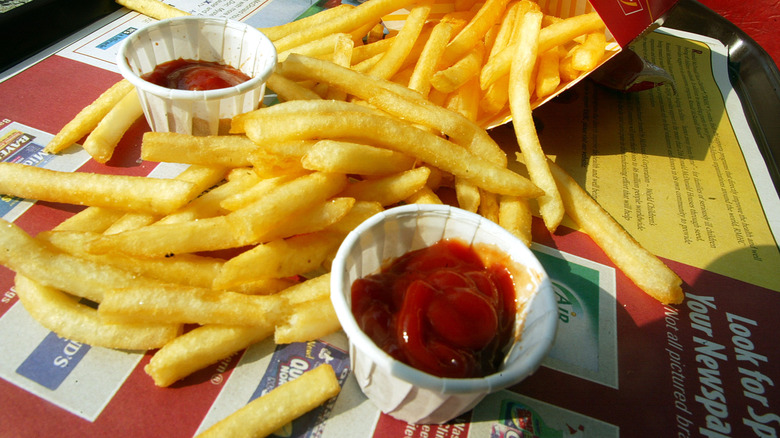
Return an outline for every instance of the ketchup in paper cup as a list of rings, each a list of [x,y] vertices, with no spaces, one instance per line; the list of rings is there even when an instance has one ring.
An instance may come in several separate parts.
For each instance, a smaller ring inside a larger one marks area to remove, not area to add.
[[[214,135],[219,133],[220,121],[226,122],[235,115],[257,109],[265,93],[265,82],[275,68],[277,56],[274,44],[257,29],[238,21],[221,18],[187,16],[161,20],[137,30],[124,41],[118,52],[117,61],[120,73],[136,87],[147,120],[152,130],[159,132],[174,132],[197,135]],[[143,79],[143,75],[149,75],[159,66],[184,61],[202,63],[201,69],[211,68],[215,65],[237,70],[243,76],[243,80],[227,83],[223,88],[195,90],[169,88]]]
[[[351,368],[362,391],[380,410],[398,419],[411,423],[444,423],[471,409],[488,394],[514,385],[534,372],[551,347],[557,327],[557,310],[549,277],[530,249],[508,231],[481,216],[456,208],[443,205],[407,205],[386,210],[368,219],[347,236],[333,261],[331,271],[331,299],[340,322],[349,339]],[[491,260],[498,260],[512,273],[516,300],[514,324],[509,342],[503,348],[504,355],[497,371],[485,376],[464,378],[440,377],[419,370],[395,358],[382,349],[361,328],[353,313],[352,288],[355,281],[379,272],[401,256],[448,240],[462,242],[481,252],[493,254]]]

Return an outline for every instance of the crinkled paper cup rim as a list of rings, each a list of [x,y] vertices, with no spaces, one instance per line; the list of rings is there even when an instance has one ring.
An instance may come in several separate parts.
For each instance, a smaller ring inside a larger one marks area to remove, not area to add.
[[[266,81],[276,67],[277,57],[275,46],[264,34],[254,27],[232,19],[211,17],[188,16],[161,20],[143,27],[132,34],[121,44],[117,56],[117,65],[120,73],[136,87],[147,117],[154,130],[183,132],[177,124],[175,130],[160,122],[175,112],[190,112],[189,118],[215,119],[224,118],[258,108],[264,94]],[[248,75],[250,79],[235,86],[212,90],[177,90],[153,84],[143,79],[141,75],[151,72],[157,65],[180,58],[227,63]],[[188,115],[177,115],[184,120]],[[224,115],[226,110],[232,112],[228,116]]]
[[[396,379],[399,387],[413,385],[421,390],[416,392],[418,397],[442,398],[444,404],[447,394],[454,397],[474,395],[475,402],[490,393],[514,385],[535,371],[551,347],[557,327],[557,310],[549,277],[531,250],[513,235],[498,225],[476,214],[454,207],[443,205],[415,205],[392,208],[372,216],[349,234],[341,245],[333,262],[331,272],[331,299],[338,318],[349,339],[353,361],[370,361],[369,365],[361,368],[381,371],[382,378]],[[484,243],[496,245],[515,262],[538,274],[536,288],[525,308],[522,336],[511,348],[500,371],[485,377],[460,379],[438,377],[425,373],[394,359],[375,344],[360,328],[352,313],[350,301],[351,285],[354,279],[376,272],[381,264],[406,252],[432,244],[444,238],[459,238],[471,244]],[[367,394],[379,406],[384,405],[375,394]],[[370,267],[361,266],[366,258],[373,260]],[[455,412],[453,417],[463,412]]]

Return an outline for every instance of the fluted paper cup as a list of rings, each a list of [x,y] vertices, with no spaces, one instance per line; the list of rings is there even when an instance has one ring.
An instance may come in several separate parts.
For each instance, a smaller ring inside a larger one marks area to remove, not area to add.
[[[120,73],[135,85],[147,120],[152,130],[159,132],[174,132],[198,135],[213,135],[219,132],[220,120],[228,120],[235,115],[257,109],[265,93],[265,83],[275,67],[278,58],[273,43],[257,29],[237,21],[222,18],[200,17],[191,16],[173,18],[159,21],[142,28],[130,35],[123,43],[118,53],[117,60]],[[238,69],[252,79],[232,87],[202,91],[176,90],[153,84],[141,78],[141,75],[151,72],[157,65],[180,58],[223,63]]]
[[[536,257],[520,240],[496,224],[478,215],[453,207],[438,205],[408,205],[390,209],[373,216],[350,233],[340,247],[331,268],[331,299],[340,322],[349,339],[351,365],[359,386],[368,398],[382,411],[398,419],[411,423],[444,423],[470,410],[488,394],[518,383],[536,370],[552,345],[557,325],[557,310],[549,278]],[[500,371],[482,378],[441,378],[425,373],[394,359],[374,343],[360,328],[351,311],[351,286],[355,280],[379,271],[384,264],[410,251],[426,247],[446,238],[457,238],[471,244],[486,244],[494,246],[509,256],[516,266],[526,268],[525,282],[515,279],[518,302],[515,341],[508,349]]]

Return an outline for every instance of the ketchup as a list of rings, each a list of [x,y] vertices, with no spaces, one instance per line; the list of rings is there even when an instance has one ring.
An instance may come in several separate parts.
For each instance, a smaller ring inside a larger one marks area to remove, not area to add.
[[[200,91],[232,87],[250,79],[248,75],[231,66],[217,62],[184,59],[180,58],[157,65],[153,71],[142,75],[143,79],[154,84],[173,89]]]
[[[378,346],[396,359],[420,370],[439,377],[460,378],[480,377],[496,372],[503,358],[502,348],[511,340],[516,312],[514,283],[509,270],[500,264],[485,266],[475,249],[458,240],[445,239],[429,247],[410,252],[398,258],[379,272],[355,281],[352,286],[352,311],[360,327]]]

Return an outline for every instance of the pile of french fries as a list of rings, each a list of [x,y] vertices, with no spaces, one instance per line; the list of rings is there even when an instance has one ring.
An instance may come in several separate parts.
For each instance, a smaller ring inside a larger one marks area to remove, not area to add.
[[[189,164],[189,168],[173,179],[62,172],[0,162],[0,194],[88,206],[53,229],[33,237],[9,222],[0,222],[0,262],[16,272],[16,290],[23,304],[41,324],[67,338],[97,346],[135,350],[157,350],[145,370],[158,386],[166,386],[272,335],[277,344],[313,340],[341,329],[329,300],[329,264],[343,238],[362,221],[385,208],[402,203],[442,203],[442,192],[454,193],[457,206],[486,216],[530,244],[532,212],[536,210],[553,233],[567,213],[639,288],[665,304],[683,301],[679,277],[626,233],[576,182],[544,155],[530,115],[534,104],[592,69],[605,57],[605,27],[595,13],[564,19],[548,16],[531,0],[452,1],[370,0],[358,6],[342,5],[286,25],[262,29],[277,46],[280,64],[267,83],[281,103],[232,118],[228,133],[205,137],[147,131],[142,142],[143,160]],[[125,131],[142,113],[134,88],[123,79],[84,109],[56,135],[45,151],[55,154],[85,137],[83,146],[98,162],[107,162]],[[262,399],[219,424],[221,429],[253,436],[261,426],[244,420],[260,413],[267,434],[306,411],[290,408],[272,415],[267,412],[279,398]],[[516,158],[526,166],[528,178],[508,168],[509,159],[483,126],[509,110],[519,145]],[[157,1],[121,0],[122,4],[158,19],[185,14]],[[309,410],[339,392],[331,373],[311,384],[330,388],[298,398]],[[381,19],[400,8],[409,10],[401,30],[386,32]]]

